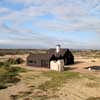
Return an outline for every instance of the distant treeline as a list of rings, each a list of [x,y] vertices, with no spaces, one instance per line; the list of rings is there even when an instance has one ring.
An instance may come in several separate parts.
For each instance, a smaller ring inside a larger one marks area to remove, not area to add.
[[[38,49],[0,49],[0,56],[9,55],[15,55],[19,54],[20,55],[27,54],[32,52],[36,52],[41,51],[39,52],[43,51],[47,51],[48,50]]]
[[[26,50],[22,49],[24,50],[18,49],[0,49],[0,56],[9,55],[24,54],[30,52],[30,50]]]
[[[32,53],[41,53],[39,52],[46,53],[44,52],[55,50],[55,48],[50,48],[52,49],[0,49],[0,56],[9,55],[18,55],[19,54],[20,55]],[[75,49],[70,49],[72,53],[76,55],[77,54],[78,55],[85,56],[89,56],[89,55],[93,56],[100,57],[100,50],[89,50]],[[63,48],[63,50],[66,50],[66,48]]]
[[[90,57],[95,58],[100,58],[100,50],[83,50],[75,51],[75,49],[72,53],[77,56],[88,57],[89,57],[92,58]]]

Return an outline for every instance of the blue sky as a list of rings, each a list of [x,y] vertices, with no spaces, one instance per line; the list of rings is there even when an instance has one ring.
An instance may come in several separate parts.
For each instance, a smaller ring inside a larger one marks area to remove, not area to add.
[[[59,43],[65,48],[82,49],[100,49],[100,0],[0,0],[0,48],[50,48],[55,47],[56,44]]]

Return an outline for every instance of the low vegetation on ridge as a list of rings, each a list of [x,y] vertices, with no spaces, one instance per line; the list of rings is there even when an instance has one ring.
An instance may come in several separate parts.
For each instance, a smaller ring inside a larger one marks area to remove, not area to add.
[[[0,62],[0,89],[4,89],[8,87],[10,85],[8,84],[14,83],[18,83],[16,82],[20,81],[20,78],[18,77],[19,73],[24,71],[26,70],[20,67],[16,67],[11,64],[15,64],[14,63],[13,61],[15,60],[9,60],[5,62]],[[16,59],[16,61],[17,61],[17,60]]]

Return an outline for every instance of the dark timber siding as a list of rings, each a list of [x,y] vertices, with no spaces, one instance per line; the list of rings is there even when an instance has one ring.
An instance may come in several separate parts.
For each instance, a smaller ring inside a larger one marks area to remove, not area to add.
[[[69,64],[73,64],[74,62],[74,57],[70,51],[69,50],[65,50],[61,49],[60,53],[56,53],[55,50],[56,49],[50,49],[46,52],[48,53],[41,53],[33,54],[31,53],[27,58],[27,65],[37,67],[51,67],[49,66],[50,64],[50,60],[53,54],[57,59],[59,59],[63,58],[64,59],[64,63],[65,65]]]
[[[27,59],[27,63],[29,66],[33,66],[44,67],[49,67],[49,56],[46,54],[33,54],[29,55],[29,57]]]

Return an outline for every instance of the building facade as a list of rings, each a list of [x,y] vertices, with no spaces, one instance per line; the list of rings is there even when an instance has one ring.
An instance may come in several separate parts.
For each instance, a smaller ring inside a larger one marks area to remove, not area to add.
[[[28,66],[41,67],[48,67],[49,69],[50,65],[50,61],[54,60],[58,61],[56,60],[60,59],[64,60],[64,64],[66,65],[75,63],[74,62],[74,57],[71,52],[67,49],[68,50],[62,49],[60,49],[60,45],[58,45],[57,44],[56,49],[50,49],[46,51],[48,52],[44,53],[36,53],[38,54],[33,53],[29,54],[29,56],[27,58],[27,64]]]

